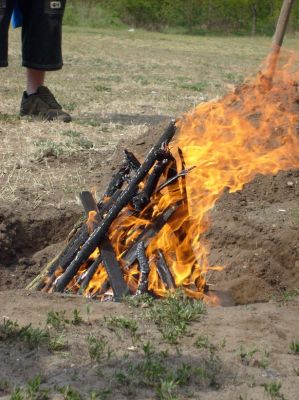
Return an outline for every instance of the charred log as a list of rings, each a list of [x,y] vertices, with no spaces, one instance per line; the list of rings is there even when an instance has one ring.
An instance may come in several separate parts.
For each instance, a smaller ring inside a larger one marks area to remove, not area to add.
[[[120,301],[125,295],[129,294],[129,290],[124,280],[122,271],[120,265],[117,260],[115,254],[114,250],[108,238],[106,238],[101,245],[101,253],[102,261],[107,272],[109,279],[110,284],[113,291],[115,301]]]
[[[136,250],[137,255],[137,259],[139,264],[140,272],[140,278],[136,295],[140,295],[146,293],[148,290],[148,280],[150,269],[149,263],[147,257],[146,257],[144,241],[137,244],[137,252]]]
[[[156,161],[157,153],[167,145],[173,137],[176,130],[175,125],[175,121],[172,121],[156,145],[152,147],[145,160],[129,183],[126,189],[121,193],[116,202],[111,208],[97,229],[93,232],[77,254],[74,260],[69,265],[62,276],[58,280],[55,286],[54,290],[60,292],[65,288],[72,278],[78,271],[83,261],[84,263],[104,238],[111,224],[125,205],[126,205],[130,202],[138,189],[138,185],[144,178]]]
[[[168,290],[173,289],[176,287],[174,279],[170,271],[163,253],[161,250],[158,250],[157,265],[157,271],[159,275],[160,278]]]

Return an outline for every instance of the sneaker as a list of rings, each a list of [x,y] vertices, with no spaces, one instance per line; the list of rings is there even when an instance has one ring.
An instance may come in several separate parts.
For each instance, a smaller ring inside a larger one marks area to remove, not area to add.
[[[40,86],[35,94],[29,95],[25,92],[23,94],[20,111],[20,116],[30,116],[39,117],[45,120],[50,121],[56,120],[64,122],[71,122],[72,119],[70,115],[62,110],[62,108],[56,100],[54,96],[48,88],[44,86]]]

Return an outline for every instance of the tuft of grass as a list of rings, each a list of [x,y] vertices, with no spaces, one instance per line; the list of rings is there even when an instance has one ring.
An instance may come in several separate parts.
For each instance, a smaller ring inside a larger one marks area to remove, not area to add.
[[[17,322],[14,322],[10,320],[5,319],[0,326],[0,341],[14,341],[18,340],[24,342],[31,348],[35,348],[44,343],[48,343],[50,339],[49,331],[39,328],[35,328],[30,324],[23,327],[20,327]]]
[[[109,360],[110,359],[112,355],[112,351],[110,347],[108,345],[106,338],[102,337],[98,339],[92,335],[89,335],[86,339],[89,355],[92,362],[100,363],[105,360]]]
[[[46,389],[42,389],[41,386],[42,380],[40,376],[39,375],[37,376],[31,380],[29,380],[24,388],[19,387],[15,389],[10,398],[12,400],[48,400],[49,398],[49,391]]]
[[[295,339],[291,342],[290,347],[290,349],[293,354],[298,355],[299,355],[299,339]]]
[[[137,334],[138,328],[137,322],[131,319],[123,317],[122,317],[117,316],[106,319],[107,327],[113,331],[114,332],[115,332],[118,337],[121,337],[120,333],[121,331],[128,332],[129,332],[133,340],[134,340],[138,339],[139,335]]]
[[[204,335],[200,335],[196,340],[194,344],[194,346],[200,349],[209,349],[210,347],[210,343],[208,337],[209,336]]]
[[[111,393],[111,389],[104,389],[100,391],[98,390],[91,390],[89,393],[89,399],[92,400],[104,400],[108,399],[108,398]]]
[[[239,350],[239,356],[241,360],[242,364],[248,366],[253,358],[254,355],[259,351],[257,348],[249,349],[246,350],[242,345]]]
[[[58,388],[58,390],[62,395],[64,400],[81,400],[82,398],[81,394],[79,392],[68,385],[66,386],[65,386]]]
[[[265,391],[271,398],[276,399],[285,399],[284,395],[280,392],[282,386],[280,382],[272,381],[273,382],[263,384],[262,386],[264,387]]]
[[[121,362],[115,373],[115,377],[116,383],[120,390],[125,392],[126,395],[137,396],[136,391],[143,387],[155,390],[158,399],[175,399],[177,395],[181,391],[185,393],[188,386],[191,382],[199,386],[218,388],[220,387],[221,379],[220,375],[222,368],[222,364],[218,357],[210,352],[208,357],[201,360],[199,365],[189,364],[180,361],[179,357],[175,359],[164,351],[156,351],[151,342],[146,342],[142,347],[143,353],[133,359],[128,356]]]
[[[50,352],[59,352],[68,350],[69,346],[64,335],[62,335],[52,338],[51,339],[48,345],[48,348]]]
[[[65,310],[63,311],[49,311],[47,316],[47,320],[46,321],[47,325],[51,326],[55,329],[57,330],[61,330],[65,328],[66,324],[69,324],[69,320],[66,317],[66,312]]]
[[[202,301],[195,300],[188,298],[185,294],[180,291],[171,293],[163,301],[155,302],[150,311],[150,318],[154,321],[162,335],[163,339],[170,344],[177,344],[178,338],[185,334],[188,326],[191,322],[199,319],[205,311],[205,307]]]
[[[73,316],[71,322],[72,324],[76,326],[81,324],[83,322],[83,318],[81,317],[80,312],[78,309],[74,309],[73,312]]]

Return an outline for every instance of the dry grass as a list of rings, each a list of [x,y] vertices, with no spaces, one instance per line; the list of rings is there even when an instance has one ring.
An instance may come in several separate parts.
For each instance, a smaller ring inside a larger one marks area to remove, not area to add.
[[[266,38],[240,38],[198,37],[152,33],[141,31],[79,29],[64,27],[64,54],[65,66],[61,72],[49,74],[47,83],[62,104],[74,117],[74,122],[70,124],[37,122],[27,121],[18,117],[20,98],[24,85],[23,70],[19,67],[20,55],[19,31],[10,32],[10,68],[1,71],[2,76],[0,114],[0,189],[0,199],[11,202],[17,199],[19,190],[26,190],[29,185],[33,198],[33,205],[38,205],[41,197],[61,188],[63,193],[58,203],[63,204],[74,201],[74,193],[87,184],[86,173],[93,168],[95,158],[100,159],[102,152],[115,147],[121,138],[130,138],[146,132],[148,120],[157,115],[178,116],[200,102],[222,95],[246,76],[254,73],[267,53],[270,40]],[[76,155],[80,167],[81,154],[85,156],[84,165],[74,171],[73,165],[67,161]],[[55,163],[48,161],[53,155],[57,158]],[[128,118],[132,120],[132,125],[128,124]]]

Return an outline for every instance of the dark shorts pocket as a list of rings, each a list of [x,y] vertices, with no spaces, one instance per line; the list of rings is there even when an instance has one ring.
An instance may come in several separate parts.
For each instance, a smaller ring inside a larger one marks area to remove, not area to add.
[[[65,6],[66,2],[66,0],[45,0],[45,13],[51,15],[63,15],[64,13]]]

